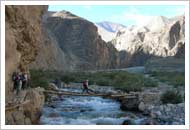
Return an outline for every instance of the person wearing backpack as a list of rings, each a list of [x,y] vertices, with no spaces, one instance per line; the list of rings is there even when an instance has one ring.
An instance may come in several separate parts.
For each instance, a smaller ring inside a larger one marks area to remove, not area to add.
[[[86,92],[89,93],[89,91],[93,93],[94,93],[94,91],[88,88],[88,80],[85,80],[83,83],[83,89],[82,93]]]
[[[17,86],[16,82],[16,78],[17,72],[13,72],[12,76],[13,86],[13,93],[15,89],[16,91],[16,84]]]
[[[28,85],[28,77],[26,73],[23,73],[21,76],[22,84],[22,88],[23,90],[27,88],[28,87],[27,83]]]
[[[21,81],[22,83],[21,78],[19,73],[16,73],[15,80],[15,85],[16,91],[16,95],[18,95],[20,91],[21,85]]]

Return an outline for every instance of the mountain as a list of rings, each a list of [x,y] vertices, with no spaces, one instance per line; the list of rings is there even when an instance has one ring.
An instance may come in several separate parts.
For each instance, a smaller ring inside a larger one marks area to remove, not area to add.
[[[121,24],[110,22],[106,21],[102,21],[104,22],[95,23],[106,30],[110,32],[116,33],[118,31],[123,28],[125,28],[125,26]]]
[[[109,31],[97,24],[95,24],[97,27],[98,28],[98,32],[101,37],[105,42],[108,42],[111,41],[114,37],[115,39],[116,33],[112,32]]]
[[[109,21],[105,21],[103,22],[95,23],[96,27],[97,25],[99,35],[100,35],[103,40],[107,42],[111,41],[116,35],[117,32],[121,29],[125,28],[125,26],[117,23],[107,22]]]
[[[98,33],[97,27],[91,22],[85,19],[75,15],[67,11],[60,11],[53,14],[44,20],[43,27],[46,33],[50,40],[46,44],[42,45],[42,48],[37,57],[35,62],[30,66],[33,68],[38,68],[60,70],[66,71],[79,70],[93,70],[100,69],[115,68],[118,63],[117,57],[118,53],[114,46],[111,44],[106,44],[106,42],[102,40]]]
[[[162,29],[168,25],[171,21],[171,20],[163,16],[154,16],[146,26],[151,32],[158,32],[162,30],[160,29]]]
[[[149,59],[154,56],[155,57],[162,57],[175,56],[179,58],[183,58],[184,56],[185,37],[184,35],[185,23],[184,16],[175,17],[175,19],[169,19],[159,16],[161,17],[154,17],[150,22],[148,25],[140,27],[138,26],[131,26],[123,29],[118,32],[116,36],[111,42],[117,49],[120,53],[120,64],[122,67],[127,66],[144,65],[148,59]]]

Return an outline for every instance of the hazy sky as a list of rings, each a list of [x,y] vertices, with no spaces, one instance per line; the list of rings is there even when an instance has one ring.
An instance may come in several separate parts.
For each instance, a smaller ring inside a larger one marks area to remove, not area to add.
[[[66,10],[71,12],[74,14],[84,18],[92,22],[110,21],[113,22],[120,23],[127,26],[132,25],[144,25],[154,16],[164,16],[169,18],[175,16],[183,14],[185,11],[185,6],[181,5],[122,5],[73,5],[49,5],[49,11],[57,11]]]

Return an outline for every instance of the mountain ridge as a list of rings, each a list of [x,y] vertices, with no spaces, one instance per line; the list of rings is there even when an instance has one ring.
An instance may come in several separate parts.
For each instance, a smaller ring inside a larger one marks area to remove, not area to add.
[[[119,23],[116,23],[108,21],[104,21],[100,22],[94,23],[102,27],[106,30],[110,32],[116,33],[117,31],[123,28],[125,28],[127,27]]]

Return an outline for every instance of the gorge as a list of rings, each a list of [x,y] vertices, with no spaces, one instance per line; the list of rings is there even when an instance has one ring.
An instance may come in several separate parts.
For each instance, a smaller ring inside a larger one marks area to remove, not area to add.
[[[5,75],[6,105],[9,105],[17,98],[12,89],[13,84],[12,79],[12,73],[22,71],[29,72],[30,69],[46,71],[57,71],[62,73],[67,72],[93,71],[102,70],[117,69],[140,66],[144,66],[154,71],[156,67],[164,69],[170,68],[174,72],[180,68],[180,71],[184,72],[185,50],[185,20],[184,16],[181,16],[169,19],[161,16],[156,17],[146,26],[141,27],[135,26],[128,27],[122,26],[117,31],[110,33],[109,30],[99,31],[100,27],[102,28],[102,24],[98,24],[98,25],[67,11],[53,12],[48,12],[48,6],[35,6],[31,5],[25,6],[11,5],[7,5],[5,11],[5,18],[6,28],[5,32],[6,62]],[[43,93],[44,89],[39,86],[22,91],[22,101],[26,101],[29,100],[29,103],[23,105],[13,110],[6,110],[6,124],[39,124],[41,115],[42,110],[45,103],[45,97]],[[108,104],[113,101],[96,98],[96,102],[101,102]],[[121,115],[117,102],[114,102],[114,111],[118,112]],[[104,40],[105,36],[110,35],[113,39],[109,37],[109,40]],[[121,79],[126,77],[121,75]],[[82,99],[85,103],[86,98]],[[75,102],[75,98],[71,101]],[[83,105],[83,101],[79,101]],[[121,120],[119,120],[119,124],[121,124]],[[91,102],[94,102],[93,97]]]

